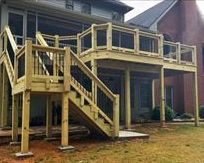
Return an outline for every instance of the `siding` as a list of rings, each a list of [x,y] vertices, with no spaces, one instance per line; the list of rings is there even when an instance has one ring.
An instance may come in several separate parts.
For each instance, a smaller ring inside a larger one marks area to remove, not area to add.
[[[112,13],[113,11],[117,11],[118,12],[117,8],[110,8],[113,6],[106,6],[108,5],[103,3],[99,1],[97,2],[92,2],[91,5],[91,15],[92,15],[108,19],[112,19]],[[54,7],[57,7],[65,9],[65,0],[35,0],[39,3],[47,4]],[[81,8],[82,4],[79,0],[75,0],[73,4],[73,10],[79,12],[81,12]],[[123,13],[119,13],[123,16],[125,15]]]

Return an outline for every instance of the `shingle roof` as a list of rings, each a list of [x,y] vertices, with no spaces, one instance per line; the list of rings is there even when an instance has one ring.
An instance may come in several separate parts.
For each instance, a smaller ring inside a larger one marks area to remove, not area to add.
[[[165,0],[163,1],[149,9],[145,11],[137,16],[133,18],[126,22],[128,23],[128,24],[140,26],[146,28],[150,28],[151,25],[165,12],[171,7],[175,4],[176,4],[177,0]]]
[[[134,8],[130,6],[128,6],[128,5],[124,3],[119,0],[102,0],[108,3],[112,3],[111,4],[119,6],[123,8],[126,13],[132,10]]]

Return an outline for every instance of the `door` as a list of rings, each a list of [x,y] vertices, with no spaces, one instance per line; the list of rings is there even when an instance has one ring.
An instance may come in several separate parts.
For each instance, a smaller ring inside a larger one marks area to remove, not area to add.
[[[171,86],[166,86],[165,91],[165,93],[166,105],[172,108],[173,110],[173,87]]]
[[[26,23],[25,19],[26,21],[26,16],[24,12],[10,10],[8,13],[8,24],[10,28],[12,33],[14,36],[15,42],[16,40],[17,45],[23,45],[25,41],[25,35]]]

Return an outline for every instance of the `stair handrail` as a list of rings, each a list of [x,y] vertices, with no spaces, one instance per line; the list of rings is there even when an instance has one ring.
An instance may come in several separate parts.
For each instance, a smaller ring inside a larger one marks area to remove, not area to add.
[[[95,82],[97,86],[113,103],[113,137],[118,137],[119,135],[119,95],[113,93],[98,77],[94,74],[92,72],[84,63],[71,49],[70,51],[71,59],[75,62],[80,69],[84,73],[93,81]]]

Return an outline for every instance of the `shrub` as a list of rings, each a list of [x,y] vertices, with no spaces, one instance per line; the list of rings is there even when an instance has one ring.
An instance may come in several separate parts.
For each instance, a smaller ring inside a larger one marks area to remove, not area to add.
[[[199,110],[199,114],[200,118],[204,118],[204,106],[201,106]]]
[[[180,117],[180,119],[192,119],[193,117],[193,115],[189,113],[183,113]]]
[[[166,121],[172,121],[173,120],[175,115],[174,116],[174,111],[168,106],[166,106],[165,109],[165,117]],[[151,116],[152,120],[160,120],[160,107],[158,106],[154,108],[152,112],[152,118]]]

